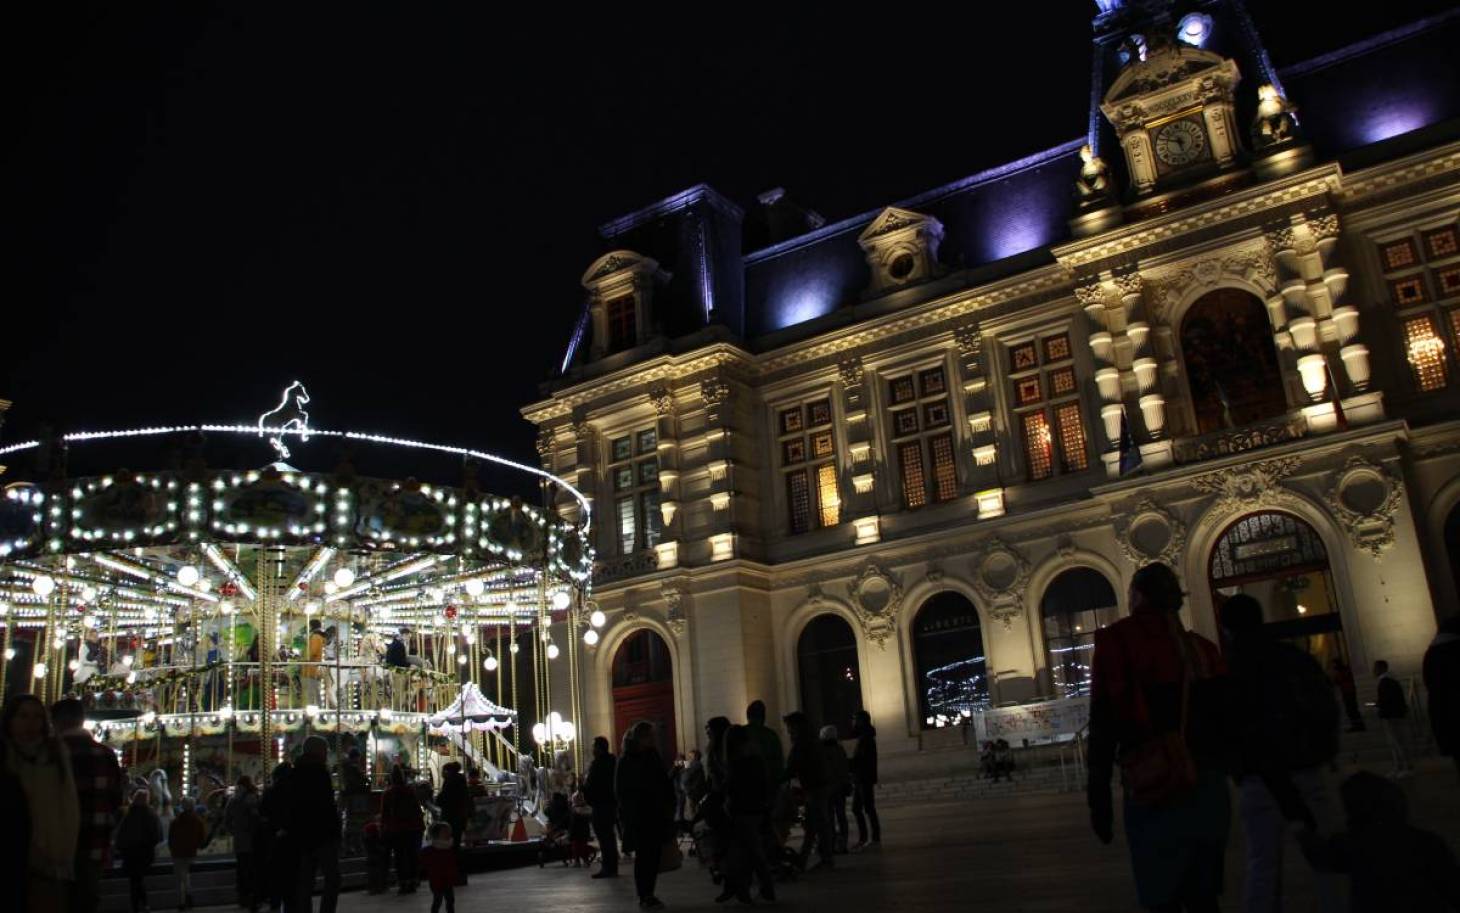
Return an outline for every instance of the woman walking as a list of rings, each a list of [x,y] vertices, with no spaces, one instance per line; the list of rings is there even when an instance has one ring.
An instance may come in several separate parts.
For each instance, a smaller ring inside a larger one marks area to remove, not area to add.
[[[1093,831],[1106,844],[1113,839],[1112,773],[1118,758],[1122,771],[1125,826],[1140,905],[1152,911],[1215,913],[1218,907],[1231,811],[1224,766],[1231,739],[1230,701],[1223,662],[1214,644],[1182,627],[1178,614],[1184,595],[1174,571],[1160,563],[1143,566],[1133,577],[1130,593],[1131,615],[1096,633],[1092,670],[1088,797]]]
[[[661,909],[665,905],[654,895],[664,845],[672,839],[672,824],[675,802],[674,788],[655,745],[653,724],[645,721],[634,724],[626,735],[617,771],[616,788],[620,817],[625,833],[625,842],[634,847],[634,875],[639,904],[644,909]]]
[[[29,834],[25,856],[25,874],[19,883],[6,886],[24,892],[26,906],[15,908],[36,911],[62,910],[67,908],[80,830],[79,802],[67,751],[52,733],[46,707],[32,694],[19,694],[8,700],[0,720],[4,751],[3,765],[6,775],[14,778],[13,802],[23,803],[29,823]]]
[[[129,885],[131,913],[146,913],[150,910],[145,882],[146,877],[155,859],[156,848],[163,840],[163,831],[160,819],[150,808],[150,793],[143,788],[133,794],[129,808],[119,824],[115,841]]]

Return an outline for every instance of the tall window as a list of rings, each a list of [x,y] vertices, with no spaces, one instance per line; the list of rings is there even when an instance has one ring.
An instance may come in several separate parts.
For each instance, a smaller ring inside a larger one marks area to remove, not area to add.
[[[941,365],[892,379],[888,384],[888,421],[905,506],[909,509],[954,499],[958,494],[958,482],[946,372]]]
[[[801,708],[810,716],[814,726],[835,725],[843,739],[849,737],[852,719],[856,712],[863,709],[856,639],[851,627],[839,616],[826,614],[816,617],[807,625],[800,636],[797,647]]]
[[[612,483],[617,540],[620,554],[627,554],[638,549],[655,545],[660,539],[662,524],[656,430],[648,428],[612,440],[609,474]]]
[[[788,507],[788,529],[794,534],[837,525],[841,521],[831,404],[828,398],[779,409],[776,418],[781,462]]]
[[[634,295],[624,295],[609,300],[605,306],[609,337],[609,351],[616,352],[632,347],[636,342],[636,311]]]
[[[925,728],[936,728],[956,723],[989,704],[987,665],[978,613],[973,604],[959,593],[947,591],[931,596],[919,610],[913,624],[913,647],[917,689],[922,721]]]
[[[1205,294],[1191,306],[1181,323],[1180,338],[1198,434],[1234,428],[1286,414],[1288,405],[1273,339],[1273,328],[1264,303],[1256,296],[1237,288],[1220,288]]]
[[[1454,224],[1421,231],[1380,244],[1380,258],[1392,304],[1396,308],[1402,330],[1402,343],[1416,389],[1426,393],[1448,386],[1453,371],[1456,346],[1460,341],[1460,237]]]
[[[1067,331],[1017,343],[1009,347],[1010,370],[1016,426],[1022,439],[1028,478],[1033,481],[1049,478],[1057,473],[1078,472],[1088,468],[1089,462],[1070,339]]]
[[[1115,621],[1118,611],[1115,591],[1105,576],[1090,568],[1073,568],[1058,575],[1048,586],[1041,602],[1047,661],[1056,697],[1071,697],[1089,694],[1095,631]]]

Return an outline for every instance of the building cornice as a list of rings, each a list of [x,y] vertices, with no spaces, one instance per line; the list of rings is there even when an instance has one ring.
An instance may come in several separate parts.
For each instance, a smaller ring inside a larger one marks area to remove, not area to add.
[[[745,371],[753,371],[753,360],[751,355],[738,347],[722,342],[698,348],[686,353],[661,355],[602,376],[597,376],[554,392],[550,398],[526,405],[521,411],[525,418],[539,425],[572,415],[574,410],[627,391],[643,392],[647,396],[649,386],[656,382],[670,381],[732,366]]]

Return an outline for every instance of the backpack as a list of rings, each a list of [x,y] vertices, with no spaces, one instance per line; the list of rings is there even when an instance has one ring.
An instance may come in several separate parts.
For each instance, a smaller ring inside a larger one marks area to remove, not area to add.
[[[1333,684],[1315,659],[1306,652],[1288,644],[1275,643],[1269,645],[1262,663],[1262,692],[1265,738],[1276,759],[1288,770],[1312,768],[1329,762],[1338,754],[1339,742],[1340,711]]]

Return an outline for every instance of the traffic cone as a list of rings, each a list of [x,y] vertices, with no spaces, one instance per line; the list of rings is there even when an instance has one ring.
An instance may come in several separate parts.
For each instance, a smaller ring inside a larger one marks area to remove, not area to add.
[[[517,815],[510,838],[512,842],[526,842],[528,838],[524,822],[521,816]]]

